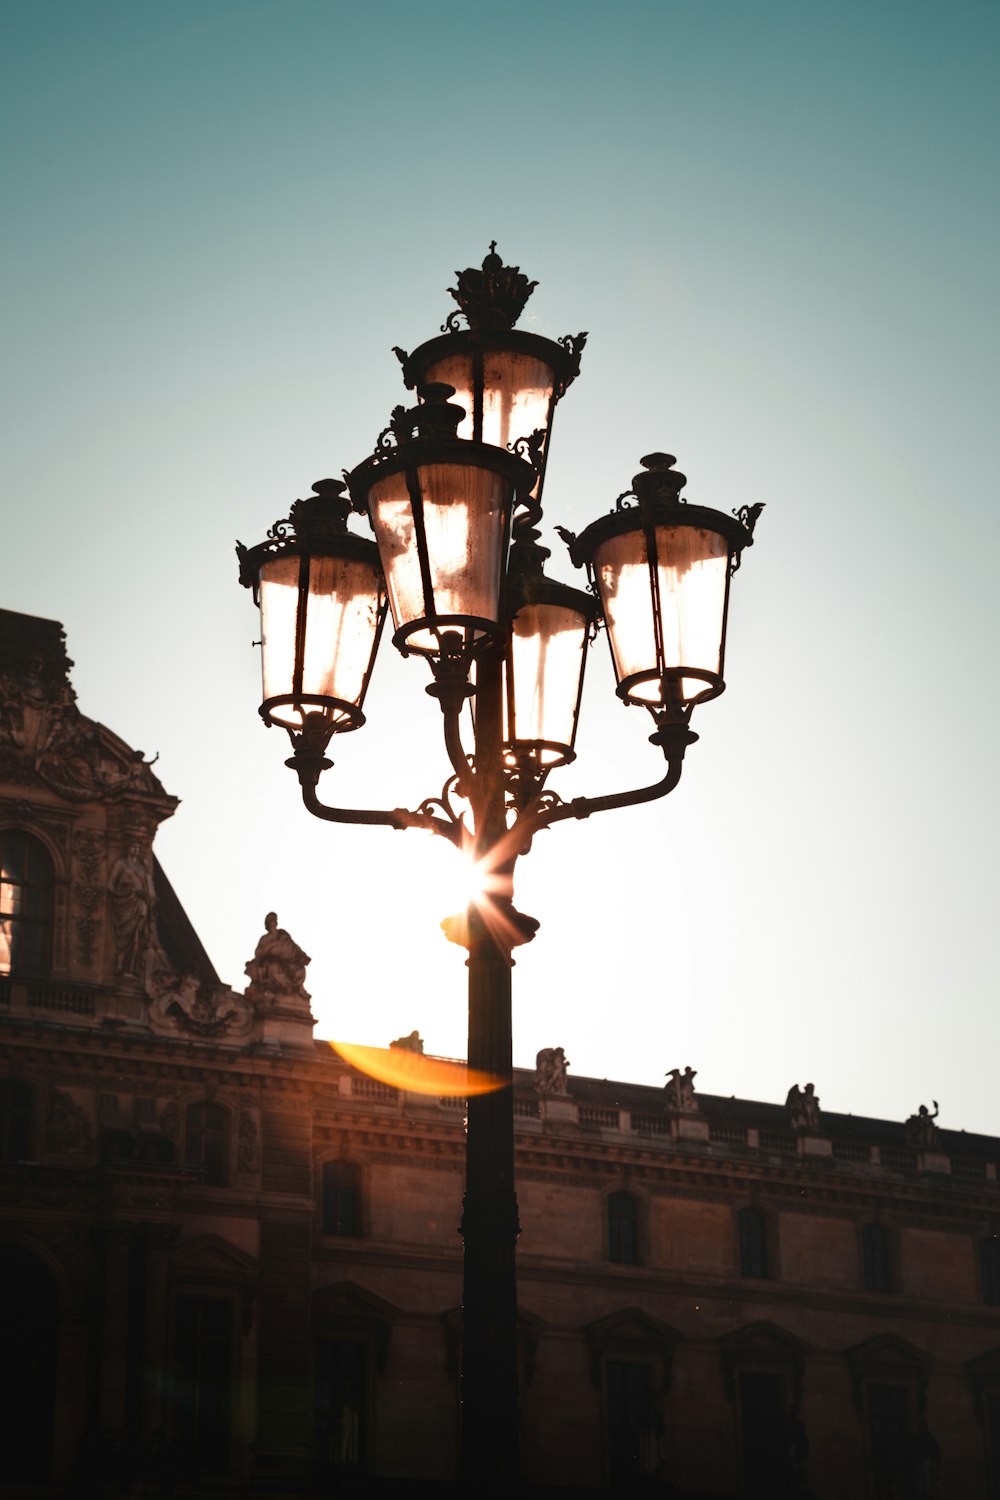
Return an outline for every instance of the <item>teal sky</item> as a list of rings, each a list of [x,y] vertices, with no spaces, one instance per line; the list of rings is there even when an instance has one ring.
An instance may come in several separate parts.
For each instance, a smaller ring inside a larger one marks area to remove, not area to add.
[[[439,328],[456,268],[480,262],[489,241],[540,283],[522,321],[548,336],[590,330],[582,374],[557,415],[546,489],[546,522],[578,529],[610,507],[649,450],[676,452],[692,499],[726,510],[762,499],[768,505],[733,591],[726,696],[698,711],[684,781],[668,802],[549,833],[521,867],[516,901],[543,924],[515,970],[515,1061],[563,1044],[575,1071],[652,1082],[690,1062],[704,1090],[775,1100],[809,1078],[826,1107],[899,1118],[937,1097],[944,1125],[997,1132],[997,622],[995,560],[1000,7],[915,0],[507,4],[464,11],[442,4],[6,0],[0,11],[4,290],[2,606],[64,621],[82,709],[151,754],[181,806],[156,848],[223,976],[237,985],[270,908],[313,957],[309,981],[322,1034],[378,1044],[418,1026],[433,1052],[464,1053],[465,968],[439,932],[450,853],[422,836],[324,828],[301,812],[283,741],[260,727],[256,616],[236,580],[233,539],[254,542],[316,478],[359,462],[403,393],[391,345],[411,348]],[[360,734],[344,737],[322,790],[329,801],[411,806],[440,787],[446,765],[422,664],[395,659],[386,638]],[[659,774],[644,717],[617,704],[603,638],[589,664],[577,763],[555,787],[565,795],[621,789]],[[553,572],[574,576],[554,539]]]

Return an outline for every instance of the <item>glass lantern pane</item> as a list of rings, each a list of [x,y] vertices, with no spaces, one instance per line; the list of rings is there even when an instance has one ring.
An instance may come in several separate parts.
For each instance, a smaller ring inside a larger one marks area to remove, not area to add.
[[[514,742],[546,741],[564,747],[565,752],[573,748],[576,715],[588,624],[577,610],[550,604],[524,605],[514,616],[510,646],[514,704],[513,715],[505,702],[505,721],[509,727],[508,740]],[[542,762],[560,759],[559,750],[541,751]]]
[[[309,562],[309,584],[300,693],[340,700],[360,706],[377,632],[379,584],[375,566],[362,560],[313,555]],[[263,689],[265,699],[295,693],[295,649],[299,594],[300,557],[293,555],[270,560],[261,567],[260,588],[262,626]],[[300,729],[303,714],[292,704],[275,710],[275,720]],[[350,716],[333,712],[334,724],[347,723]],[[316,711],[318,706],[306,704],[305,711]]]
[[[302,692],[333,697],[360,706],[373,651],[378,623],[379,580],[375,566],[360,559],[313,555],[311,559],[308,613],[303,666]]]
[[[518,438],[531,436],[534,431],[548,427],[550,406],[555,381],[552,366],[529,354],[508,350],[485,350],[483,357],[483,422],[482,441],[505,449]],[[465,409],[467,415],[458,429],[459,438],[472,438],[474,405],[472,357],[470,353],[448,355],[427,368],[426,382],[443,382],[455,387],[456,394],[451,400]]]
[[[289,694],[293,691],[299,570],[299,559],[296,555],[274,559],[263,564],[260,575],[260,590],[263,692],[264,699]]]
[[[455,617],[472,616],[494,622],[499,619],[501,571],[505,555],[512,485],[503,475],[469,464],[439,463],[419,465],[416,476],[423,502],[423,539],[418,536],[405,474],[389,474],[372,485],[369,502],[396,630],[423,618],[462,627]],[[436,651],[438,643],[434,630],[415,631],[406,641],[411,650]],[[429,597],[425,597],[419,543],[424,540],[430,585]]]
[[[665,668],[692,667],[719,674],[728,567],[728,548],[725,538],[714,531],[685,525],[656,527],[658,592]],[[608,539],[595,550],[595,566],[618,681],[642,672],[657,672],[650,573],[644,532],[638,530]],[[657,677],[632,688],[633,697],[652,704],[661,701],[662,689]],[[683,699],[690,702],[708,689],[703,679],[681,677]]]

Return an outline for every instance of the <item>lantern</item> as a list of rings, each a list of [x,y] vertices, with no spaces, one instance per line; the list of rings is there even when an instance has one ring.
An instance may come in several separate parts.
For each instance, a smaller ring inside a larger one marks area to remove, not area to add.
[[[437,384],[422,391],[423,403],[408,411],[397,408],[374,453],[347,477],[355,507],[368,513],[378,546],[395,627],[394,642],[404,655],[413,652],[434,658],[457,652],[468,660],[483,643],[498,638],[503,632],[503,588],[513,510],[534,484],[535,472],[524,460],[488,444],[457,439],[454,431],[466,413],[450,400],[453,387]]]
[[[591,524],[579,537],[571,538],[571,556],[578,565],[585,564],[598,589],[621,699],[628,703],[642,704],[654,712],[687,717],[693,705],[717,696],[724,690],[724,658],[730,577],[738,565],[743,548],[752,544],[753,528],[762,505],[743,509],[738,517],[682,502],[679,495],[686,482],[671,455],[653,454],[641,460],[644,472],[632,479],[636,504],[623,507]]]
[[[301,733],[307,716],[322,716],[330,733],[356,729],[364,723],[363,704],[386,611],[386,602],[376,544],[346,530],[350,506],[343,483],[329,479],[316,482],[311,497],[294,502],[288,518],[269,529],[268,540],[250,550],[237,543],[241,583],[252,590],[261,612],[263,701],[259,710],[266,723]]]
[[[598,611],[595,596],[545,577],[542,567],[548,551],[539,545],[531,523],[540,513],[540,507],[515,520],[515,539],[511,550],[509,614],[510,630],[504,666],[504,752],[509,764],[538,776],[575,758],[574,748],[586,660],[586,646]]]
[[[578,373],[586,332],[556,341],[513,327],[534,287],[516,266],[505,266],[495,251],[495,241],[481,267],[457,272],[458,286],[449,290],[460,306],[443,324],[442,335],[420,345],[411,355],[397,348],[407,388],[419,390],[435,382],[452,385],[465,414],[456,431],[459,438],[511,449],[518,440],[535,438],[534,459],[538,473],[533,492],[537,499],[541,492],[547,448],[555,406]],[[455,320],[464,313],[468,326],[460,329]]]

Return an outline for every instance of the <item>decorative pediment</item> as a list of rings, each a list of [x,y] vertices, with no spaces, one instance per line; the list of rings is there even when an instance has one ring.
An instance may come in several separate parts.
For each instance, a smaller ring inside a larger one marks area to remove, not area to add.
[[[669,1388],[675,1350],[681,1336],[676,1329],[652,1317],[637,1307],[629,1307],[615,1312],[584,1327],[589,1346],[591,1379],[596,1389],[600,1387],[602,1362],[605,1357],[653,1355],[661,1362],[663,1391]]]
[[[254,1302],[256,1297],[258,1276],[258,1261],[228,1241],[214,1234],[207,1234],[184,1242],[172,1253],[170,1264],[171,1279],[180,1290],[209,1288],[213,1291],[235,1291],[239,1294],[244,1334],[252,1327]]]
[[[791,1374],[795,1401],[800,1399],[806,1358],[810,1346],[794,1335],[769,1320],[759,1320],[722,1336],[719,1342],[722,1355],[724,1388],[728,1397],[732,1398],[735,1392],[737,1374],[740,1369],[765,1367]]]
[[[922,1415],[925,1406],[927,1377],[931,1362],[930,1357],[923,1351],[893,1334],[880,1334],[846,1351],[846,1355],[851,1372],[853,1400],[858,1410],[862,1410],[864,1384],[866,1380],[880,1380],[915,1383],[917,1388],[919,1410]]]
[[[187,1241],[178,1246],[171,1258],[171,1272],[174,1278],[217,1280],[241,1283],[256,1279],[258,1272],[258,1261],[218,1235],[208,1234]]]
[[[313,1326],[320,1335],[349,1333],[374,1340],[378,1369],[383,1370],[387,1359],[393,1323],[400,1311],[396,1306],[348,1279],[318,1289],[312,1294]]]

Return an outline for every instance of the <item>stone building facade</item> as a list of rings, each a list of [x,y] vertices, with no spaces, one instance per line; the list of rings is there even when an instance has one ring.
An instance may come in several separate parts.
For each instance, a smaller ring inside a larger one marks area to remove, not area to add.
[[[7,1479],[79,1482],[87,1477],[302,1485],[375,1477],[446,1480],[454,1474],[460,1413],[463,1101],[381,1082],[313,1038],[304,953],[270,914],[240,991],[221,983],[152,852],[156,828],[176,807],[144,759],[76,710],[60,626],[0,611],[0,1302],[0,1412]],[[519,1314],[524,1472],[537,1485],[628,1488],[704,1497],[811,1495],[818,1500],[940,1494],[954,1500],[1000,1496],[1000,1140],[940,1128],[928,1107],[897,1123],[821,1110],[813,1085],[793,1086],[782,1104],[699,1094],[692,1068],[672,1069],[664,1089],[573,1076],[557,1047],[516,1077]]]

